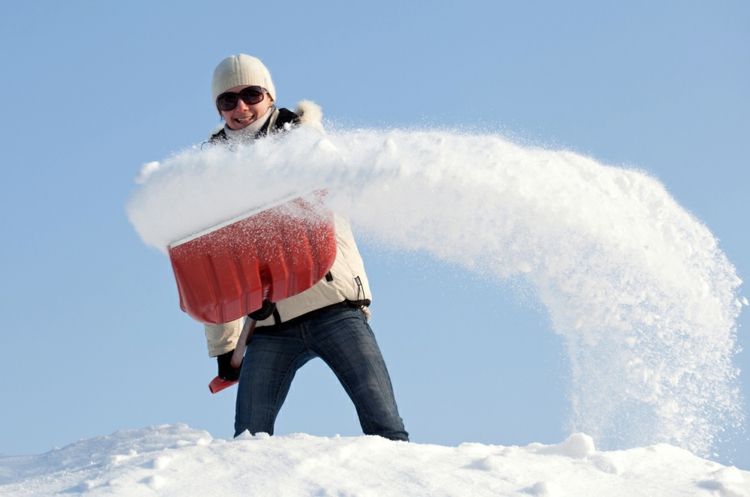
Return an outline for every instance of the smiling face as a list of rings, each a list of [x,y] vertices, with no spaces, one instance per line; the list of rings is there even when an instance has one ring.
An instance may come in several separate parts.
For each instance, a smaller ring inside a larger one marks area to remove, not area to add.
[[[229,128],[233,130],[241,130],[265,115],[268,110],[273,104],[273,100],[270,95],[266,93],[262,101],[256,104],[251,105],[247,105],[242,99],[238,99],[238,104],[232,111],[220,111],[221,115],[225,120]],[[225,91],[227,92],[238,93],[248,86],[236,86]]]

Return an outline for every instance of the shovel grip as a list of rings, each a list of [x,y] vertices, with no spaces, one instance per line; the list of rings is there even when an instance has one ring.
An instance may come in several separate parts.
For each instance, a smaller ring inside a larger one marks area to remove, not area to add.
[[[242,363],[247,343],[255,328],[256,320],[248,317],[245,322],[230,363],[232,367],[239,368]],[[213,395],[214,394],[231,386],[238,382],[225,380],[217,376],[209,383],[209,389]]]
[[[217,376],[211,381],[209,385],[209,389],[213,395],[215,394],[222,390],[223,390],[237,383],[239,381],[231,381],[225,380]]]

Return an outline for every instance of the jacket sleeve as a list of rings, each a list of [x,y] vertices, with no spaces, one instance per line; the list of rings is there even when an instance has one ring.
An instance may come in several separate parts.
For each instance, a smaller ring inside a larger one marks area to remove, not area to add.
[[[242,318],[235,321],[223,324],[204,324],[209,354],[210,357],[215,357],[235,349],[242,327],[243,322]]]

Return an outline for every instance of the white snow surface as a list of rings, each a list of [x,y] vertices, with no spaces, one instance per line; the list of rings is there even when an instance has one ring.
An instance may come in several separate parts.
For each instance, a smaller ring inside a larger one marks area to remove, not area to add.
[[[737,294],[741,282],[710,231],[671,197],[660,182],[639,170],[604,165],[591,158],[568,151],[522,146],[497,135],[433,130],[338,130],[324,136],[312,130],[298,129],[285,136],[261,140],[249,146],[187,150],[158,163],[147,163],[137,177],[139,184],[126,206],[129,218],[146,244],[165,250],[166,244],[293,193],[326,187],[330,208],[351,218],[359,237],[395,250],[417,250],[499,282],[517,282],[530,289],[548,313],[552,330],[564,338],[570,366],[571,432],[588,432],[602,449],[623,449],[665,442],[707,457],[713,454],[720,438],[732,437],[744,427],[742,402],[732,358],[736,351],[736,318],[747,300]]]
[[[714,496],[731,497],[750,496],[750,472],[702,459],[685,450],[665,444],[619,451],[597,452],[591,437],[577,432],[558,445],[501,446],[465,443],[457,447],[395,442],[374,436],[325,438],[299,434],[277,437],[243,435],[234,440],[213,439],[209,433],[178,424],[115,432],[111,435],[85,440],[40,455],[0,457],[0,496],[18,496],[71,494],[129,496],[172,495],[184,497],[213,495],[294,496],[431,496],[593,496]]]

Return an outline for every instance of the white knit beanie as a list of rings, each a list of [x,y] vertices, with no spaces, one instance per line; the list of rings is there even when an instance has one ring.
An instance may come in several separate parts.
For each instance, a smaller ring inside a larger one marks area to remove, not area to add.
[[[213,100],[215,104],[217,96],[229,89],[238,86],[259,86],[265,88],[273,100],[276,100],[275,88],[269,71],[259,59],[245,54],[236,55],[225,58],[216,68],[213,75],[212,88]]]

